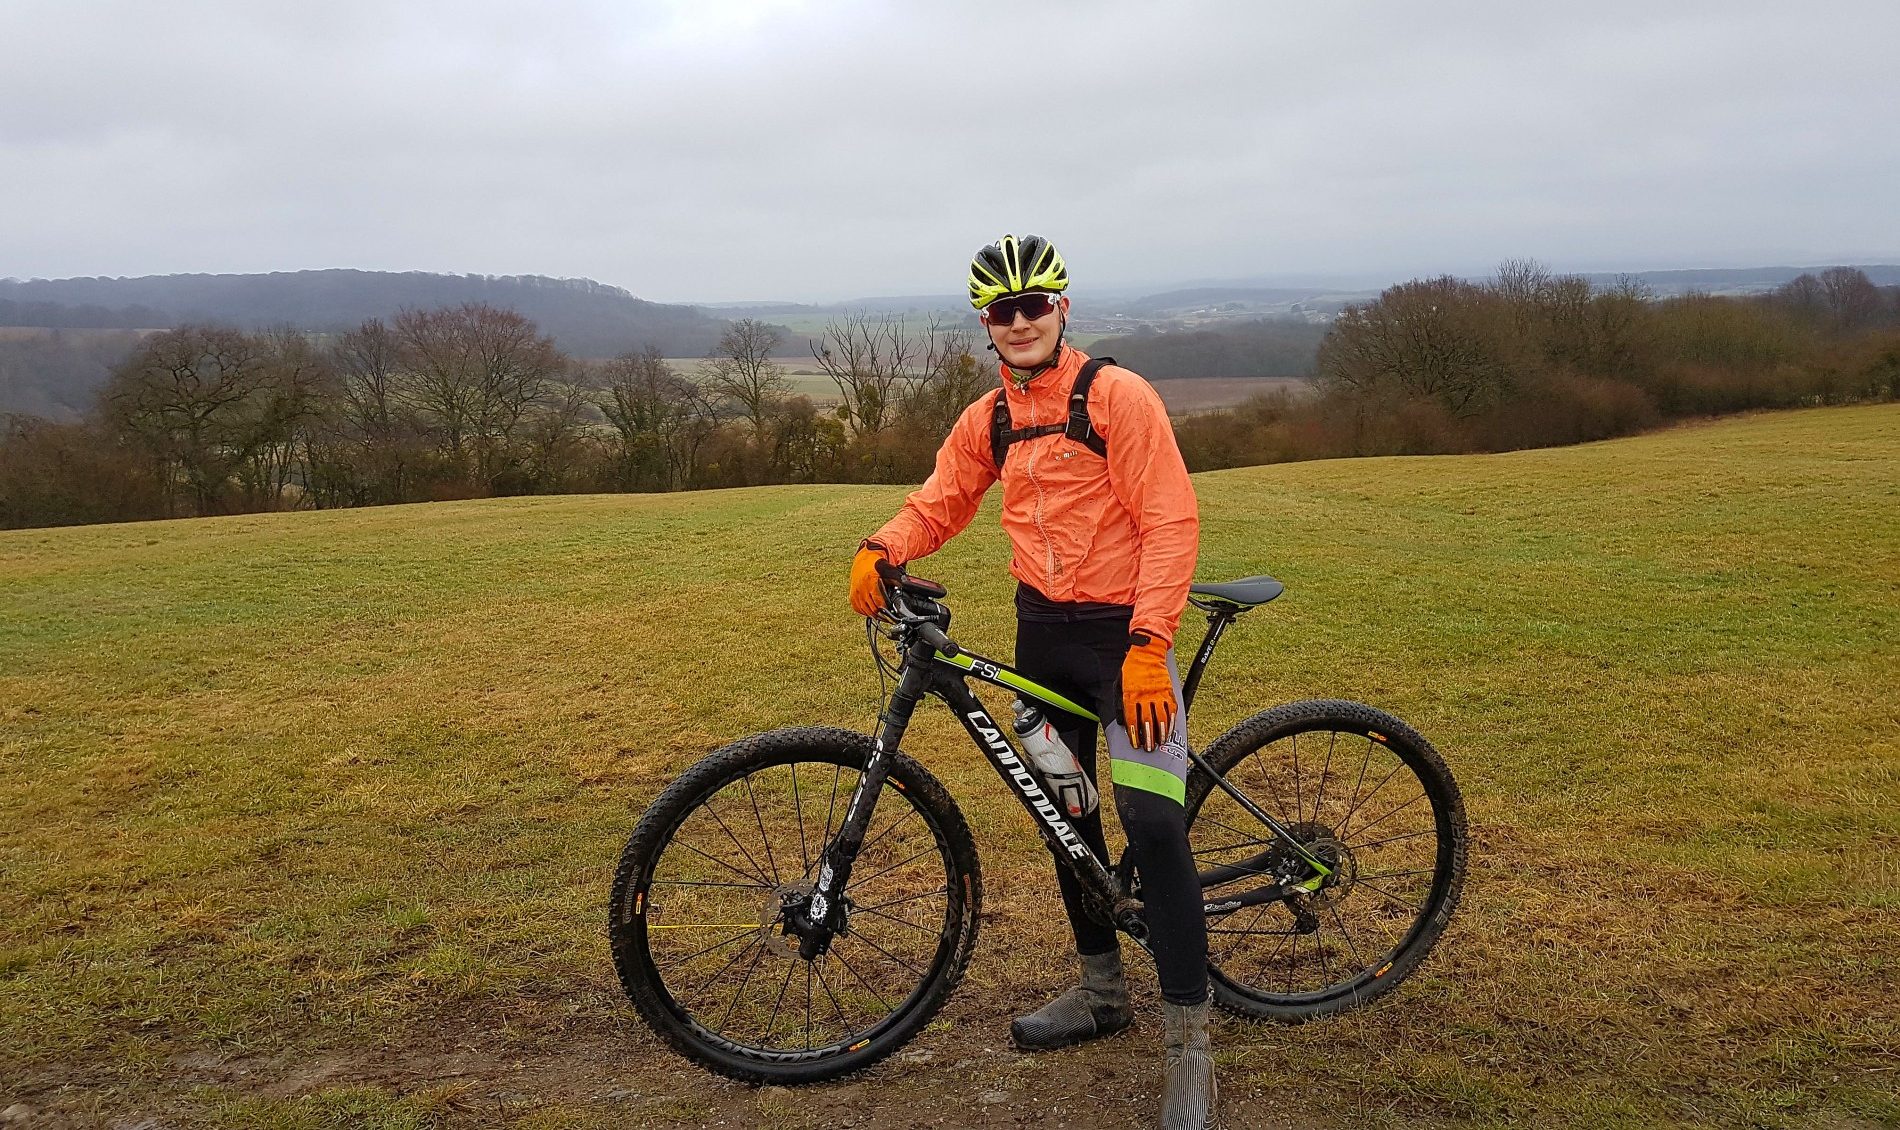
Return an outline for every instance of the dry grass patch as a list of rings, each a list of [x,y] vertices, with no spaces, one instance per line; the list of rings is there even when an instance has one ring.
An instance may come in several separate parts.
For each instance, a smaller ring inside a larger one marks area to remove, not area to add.
[[[211,1125],[579,1125],[734,1118],[796,1124],[802,1105],[710,1081],[633,1029],[607,966],[602,922],[610,868],[639,811],[678,771],[731,735],[794,723],[871,724],[878,686],[842,597],[850,548],[902,499],[894,487],[782,487],[692,495],[540,498],[0,534],[0,1107],[19,1100],[79,1123],[144,1110]],[[1439,953],[1412,984],[1370,1012],[1291,1030],[1229,1023],[1219,1035],[1235,1112],[1324,1123],[1843,1126],[1897,1121],[1900,953],[1900,408],[1884,406],[1753,417],[1605,444],[1504,455],[1292,464],[1200,475],[1205,579],[1272,571],[1290,592],[1227,637],[1196,716],[1199,741],[1269,703],[1320,694],[1365,699],[1408,718],[1444,750],[1467,793],[1476,841],[1466,903]],[[1155,1025],[1063,1060],[1068,1086],[1037,1085],[1040,1067],[1000,1049],[1006,1019],[1067,975],[1060,917],[1038,841],[945,713],[922,718],[909,744],[958,797],[981,844],[990,899],[971,977],[911,1059],[800,1100],[889,1122],[978,1108],[985,1093],[1099,1122],[1146,1108]],[[1003,539],[988,514],[924,570],[950,584],[959,639],[1007,656],[1011,629]],[[313,1060],[343,1065],[322,1080],[296,1073]]]

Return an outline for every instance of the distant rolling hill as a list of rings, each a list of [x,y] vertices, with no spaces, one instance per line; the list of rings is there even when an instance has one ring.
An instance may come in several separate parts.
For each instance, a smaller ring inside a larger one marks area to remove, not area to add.
[[[667,356],[701,356],[716,343],[725,323],[694,307],[645,302],[621,288],[589,280],[523,276],[501,277],[335,269],[263,274],[199,274],[112,278],[0,280],[0,326],[79,328],[159,328],[190,321],[210,321],[252,328],[286,325],[313,331],[342,331],[408,307],[435,307],[480,302],[515,310],[534,321],[570,354],[599,358],[654,344]]]

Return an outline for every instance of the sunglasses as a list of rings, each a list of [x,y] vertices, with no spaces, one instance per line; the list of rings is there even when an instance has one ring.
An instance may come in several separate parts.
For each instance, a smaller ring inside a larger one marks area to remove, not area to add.
[[[1012,324],[1018,312],[1031,322],[1047,316],[1058,308],[1058,297],[1045,293],[1030,293],[995,300],[980,312],[981,320],[988,325],[1005,326]]]

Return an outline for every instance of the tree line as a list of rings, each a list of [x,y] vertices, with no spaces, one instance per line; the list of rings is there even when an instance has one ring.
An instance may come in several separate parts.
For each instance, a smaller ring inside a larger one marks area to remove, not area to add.
[[[516,311],[472,303],[434,309],[411,309],[326,338],[291,329],[250,332],[225,326],[191,324],[146,337],[112,372],[90,413],[70,424],[16,413],[0,429],[0,526],[13,527],[543,493],[657,491],[789,482],[893,480],[919,474],[958,412],[995,378],[974,359],[968,332],[935,324],[913,333],[898,316],[846,315],[834,320],[811,351],[838,389],[840,404],[827,408],[792,390],[778,361],[782,330],[751,318],[729,323],[704,360],[682,372],[650,346],[604,361],[577,361]]]
[[[141,339],[77,423],[14,414],[0,426],[0,528],[541,493],[659,491],[794,482],[919,482],[957,414],[997,382],[992,363],[978,360],[968,328],[940,322],[912,330],[899,315],[840,314],[808,346],[837,397],[823,406],[792,388],[779,361],[783,330],[751,318],[729,323],[701,362],[676,367],[653,345],[603,361],[575,360],[521,313],[474,302],[370,319],[339,335],[190,324]],[[1851,267],[1804,275],[1761,298],[1689,296],[1657,300],[1633,282],[1603,287],[1517,260],[1483,283],[1447,277],[1406,282],[1343,314],[1320,342],[1311,393],[1262,395],[1236,408],[1177,418],[1176,434],[1191,470],[1335,456],[1490,451],[1610,438],[1677,418],[1753,409],[1900,398],[1900,287],[1880,288]]]
[[[1750,410],[1900,398],[1900,287],[1878,287],[1857,268],[1838,267],[1799,276],[1771,293],[1750,298],[1692,294],[1658,300],[1633,281],[1600,287],[1581,277],[1555,275],[1533,260],[1505,262],[1495,278],[1480,283],[1452,277],[1409,281],[1341,314],[1319,347],[1312,395],[1261,395],[1236,408],[1177,420],[1177,436],[1193,470],[1342,456],[1479,452],[1576,443],[1631,434],[1674,419]]]

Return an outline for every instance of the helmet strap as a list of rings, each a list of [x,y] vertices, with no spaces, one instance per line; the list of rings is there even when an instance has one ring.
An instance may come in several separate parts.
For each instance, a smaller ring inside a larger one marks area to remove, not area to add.
[[[1044,373],[1057,366],[1065,347],[1066,317],[1062,317],[1055,346],[1048,360],[1028,370],[1021,370],[1011,366],[1005,365],[1012,378],[1019,387],[1025,386]],[[995,350],[993,339],[989,348]]]

